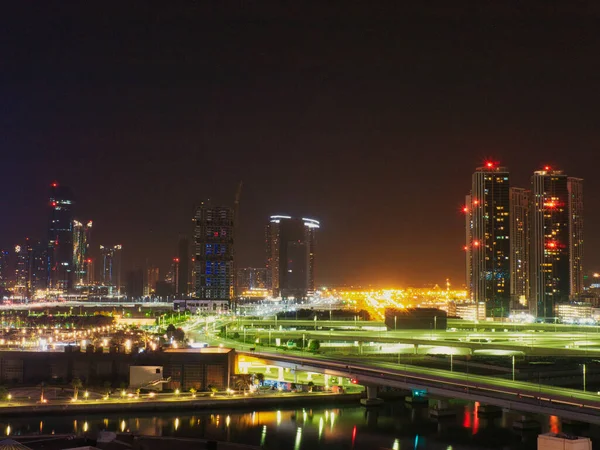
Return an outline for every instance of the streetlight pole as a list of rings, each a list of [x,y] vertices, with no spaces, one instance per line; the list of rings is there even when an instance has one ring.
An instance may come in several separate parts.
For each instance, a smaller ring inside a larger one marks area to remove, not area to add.
[[[394,319],[394,331],[397,331],[397,317],[395,314]]]
[[[586,365],[584,362],[583,367],[583,372],[582,370],[583,376],[583,391],[586,392]]]
[[[450,357],[450,369],[452,373],[453,371],[453,355],[451,352]]]
[[[512,359],[512,380],[514,383],[515,379],[515,357],[513,354]]]

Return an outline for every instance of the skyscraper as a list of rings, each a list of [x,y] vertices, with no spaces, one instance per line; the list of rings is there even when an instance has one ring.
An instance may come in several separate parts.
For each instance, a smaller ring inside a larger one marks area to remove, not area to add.
[[[143,296],[144,286],[144,274],[142,269],[135,269],[127,271],[126,277],[126,291],[128,299],[135,299],[139,298]]]
[[[256,289],[269,289],[268,283],[267,270],[266,268],[241,268],[237,270],[236,285],[236,291],[240,296],[245,291]]]
[[[50,288],[62,291],[67,291],[71,289],[73,282],[73,208],[74,204],[73,195],[69,187],[59,186],[57,182],[51,184],[50,195],[50,214],[48,232],[48,284]]]
[[[5,288],[8,286],[8,282],[10,278],[9,271],[9,254],[8,250],[0,249],[0,288]]]
[[[14,250],[16,258],[15,275],[15,293],[23,298],[32,299],[37,291],[46,289],[46,264],[47,258],[44,246],[38,241],[26,237],[21,244],[16,245]]]
[[[530,310],[533,315],[542,318],[550,318],[555,316],[555,304],[566,302],[580,294],[583,288],[583,272],[582,268],[583,248],[583,215],[582,180],[568,177],[561,170],[554,170],[547,166],[542,170],[534,172],[532,179],[531,230],[531,295]]]
[[[556,303],[568,301],[570,293],[569,247],[569,206],[568,177],[560,171],[553,170],[548,167],[543,170],[534,172],[532,180],[531,247],[531,298],[530,309],[532,314],[538,317],[555,317],[554,308]]]
[[[103,285],[108,287],[109,294],[113,294],[120,295],[121,289],[121,257],[122,245],[116,245],[112,247],[106,247],[101,245],[100,247],[102,262],[102,266],[101,281]]]
[[[300,219],[282,215],[271,216],[266,228],[266,266],[271,275],[272,292],[274,297],[291,298],[305,298],[314,293],[314,270],[316,231],[320,226],[319,222],[313,219],[304,218]]]
[[[159,280],[159,268],[152,266],[147,269],[146,285],[144,294],[149,296],[150,295],[154,295],[156,292],[156,285]]]
[[[189,292],[190,255],[190,243],[188,237],[183,235],[179,237],[178,248],[178,277],[176,289],[176,294],[181,297],[184,296],[188,296]]]
[[[194,261],[195,283],[195,297],[202,299],[231,300],[234,294],[234,208],[226,207],[214,207],[208,204],[202,203],[196,210],[195,214],[194,243],[195,250]]]
[[[513,306],[517,306],[519,302],[524,303],[528,298],[530,293],[529,278],[529,212],[531,191],[521,188],[511,187],[510,190],[510,257],[510,292]]]
[[[181,295],[178,290],[180,286],[179,280],[180,278],[180,262],[179,258],[173,258],[171,268],[169,272],[168,277],[170,280],[173,287],[173,291],[177,297]]]
[[[577,178],[569,177],[568,181],[569,201],[569,228],[570,286],[570,296],[572,300],[576,298],[584,291],[583,270],[583,260],[584,254],[583,237],[583,179]]]
[[[464,207],[468,217],[466,221],[467,251],[467,277],[470,281],[469,292],[471,299],[477,303],[485,302],[487,316],[500,316],[508,314],[510,299],[510,186],[508,170],[489,161],[484,167],[477,168],[472,177],[472,186],[470,194],[466,197],[471,202]]]
[[[74,284],[79,285],[85,285],[88,279],[87,275],[88,269],[88,258],[90,237],[92,226],[92,220],[85,224],[77,220],[73,220],[73,262]]]

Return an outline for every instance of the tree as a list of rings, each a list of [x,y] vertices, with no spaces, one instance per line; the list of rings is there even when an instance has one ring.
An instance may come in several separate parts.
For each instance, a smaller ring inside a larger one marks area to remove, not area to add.
[[[249,387],[251,378],[249,374],[238,374],[237,377],[236,382],[236,386],[240,391],[244,391]]]
[[[176,341],[183,342],[185,339],[185,333],[182,328],[178,328],[172,333],[173,337]]]
[[[262,373],[256,373],[255,376],[261,386],[262,386],[265,379],[265,375]]]
[[[78,395],[79,389],[83,387],[83,384],[79,377],[76,377],[72,379],[71,386],[72,386],[74,391],[74,396],[72,397],[76,400],[78,399]]]
[[[312,340],[309,342],[308,349],[309,351],[314,352],[318,351],[320,348],[320,344],[319,340]]]
[[[166,330],[166,333],[168,337],[172,337],[175,331],[176,331],[176,327],[173,324],[169,324]]]
[[[4,401],[5,400],[7,399],[8,395],[8,391],[5,386],[0,386],[0,400]]]
[[[193,387],[189,389],[189,391],[192,397],[196,397],[196,394],[197,390]]]
[[[309,392],[312,392],[313,391],[314,383],[313,381],[309,381],[307,384],[307,385],[309,388]]]
[[[112,385],[110,381],[105,381],[104,383],[104,387],[106,394],[106,396],[109,396],[111,392]]]

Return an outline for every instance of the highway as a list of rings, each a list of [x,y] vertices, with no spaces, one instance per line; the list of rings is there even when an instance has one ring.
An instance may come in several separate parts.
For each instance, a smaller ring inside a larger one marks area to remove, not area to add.
[[[577,331],[545,331],[534,328],[527,330],[514,331],[508,326],[490,331],[475,331],[460,329],[438,330],[404,330],[390,331],[382,330],[378,324],[373,322],[354,323],[353,321],[318,322],[310,321],[278,321],[278,326],[273,326],[275,321],[245,321],[238,323],[231,322],[228,328],[228,335],[235,332],[246,336],[246,342],[256,342],[257,337],[262,344],[275,345],[275,340],[279,338],[282,346],[290,339],[316,339],[331,346],[337,343],[343,345],[361,343],[366,345],[381,344],[389,344],[376,350],[381,353],[459,354],[458,349],[466,349],[468,354],[509,355],[515,354],[543,356],[600,356],[600,333],[595,330],[582,327]],[[405,344],[404,349],[396,347],[399,344]]]
[[[587,422],[600,424],[600,395],[571,389],[559,388],[524,382],[514,382],[510,380],[404,365],[381,363],[360,364],[355,361],[341,361],[323,357],[294,355],[285,355],[267,352],[238,351],[246,358],[257,358],[270,364],[292,368],[299,371],[317,372],[357,379],[359,384],[370,386],[388,386],[405,389],[425,390],[429,395],[473,401],[526,412],[544,413]]]

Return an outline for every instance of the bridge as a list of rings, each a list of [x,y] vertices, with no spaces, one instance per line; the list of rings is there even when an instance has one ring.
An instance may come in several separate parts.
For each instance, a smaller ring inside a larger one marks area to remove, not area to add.
[[[530,413],[544,413],[578,421],[600,424],[600,396],[592,393],[532,383],[508,380],[413,366],[387,363],[374,363],[364,364],[353,361],[344,361],[313,356],[286,355],[265,352],[237,351],[238,356],[251,363],[282,367],[290,370],[320,373],[333,376],[357,379],[359,384],[366,386],[369,398],[376,398],[376,386],[387,386],[400,389],[425,391],[431,396],[469,401],[477,401],[483,404]]]

